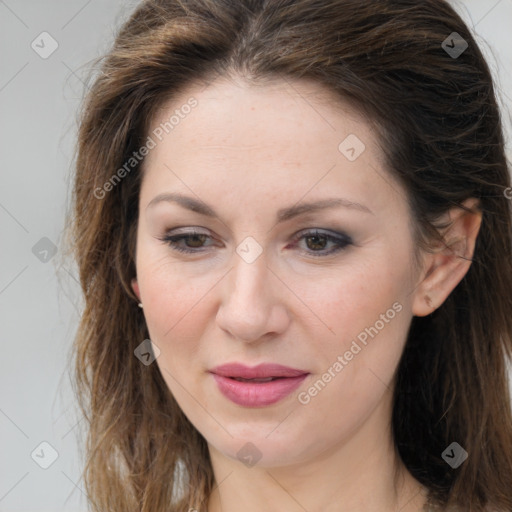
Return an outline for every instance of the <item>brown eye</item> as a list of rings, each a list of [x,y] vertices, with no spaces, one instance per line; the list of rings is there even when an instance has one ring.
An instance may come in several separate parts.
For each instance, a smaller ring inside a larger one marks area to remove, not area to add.
[[[161,238],[160,240],[166,243],[174,250],[185,253],[194,253],[203,252],[198,250],[202,248],[205,241],[211,237],[203,233],[199,233],[195,231],[185,232],[180,234],[172,235],[169,234]],[[182,245],[181,242],[185,242],[185,245]]]
[[[353,243],[350,237],[342,233],[323,232],[318,230],[308,230],[310,231],[300,233],[294,240],[295,245],[296,243],[305,240],[306,249],[302,251],[316,257],[327,256],[338,252],[344,249]],[[205,251],[201,250],[206,247],[204,243],[211,238],[209,235],[193,231],[173,235],[169,234],[159,239],[168,244],[173,250],[184,253],[196,254]],[[326,250],[330,243],[333,248]]]
[[[306,232],[301,232],[295,239],[296,243],[298,241],[305,240],[307,249],[305,252],[316,257],[331,255],[344,249],[353,243],[350,237],[342,233],[332,234],[328,232],[322,232],[318,230],[314,230]],[[329,243],[335,245],[332,249],[325,251],[326,247]]]

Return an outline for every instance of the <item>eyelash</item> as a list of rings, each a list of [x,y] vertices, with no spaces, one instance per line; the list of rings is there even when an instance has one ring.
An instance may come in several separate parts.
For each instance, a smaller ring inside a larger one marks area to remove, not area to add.
[[[327,252],[317,251],[302,251],[315,257],[329,256],[344,250],[349,246],[353,244],[351,238],[343,233],[338,233],[335,235],[319,231],[318,229],[317,229],[300,232],[297,236],[294,237],[293,242],[295,243],[303,239],[314,237],[319,237],[335,243],[338,247]],[[170,246],[172,250],[182,253],[195,254],[202,252],[200,248],[192,249],[188,249],[178,246],[178,242],[194,237],[203,236],[210,238],[209,236],[203,233],[192,231],[180,234],[163,236],[160,240]]]

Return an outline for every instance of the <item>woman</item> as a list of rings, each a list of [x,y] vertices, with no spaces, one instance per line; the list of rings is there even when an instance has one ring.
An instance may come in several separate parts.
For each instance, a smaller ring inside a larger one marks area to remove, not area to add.
[[[120,31],[88,95],[81,120],[74,191],[73,242],[86,304],[76,341],[77,391],[89,424],[86,488],[94,510],[131,511],[345,511],[512,510],[512,421],[506,362],[512,351],[512,276],[510,186],[499,114],[490,71],[466,25],[445,1],[356,0],[150,0],[142,2]]]

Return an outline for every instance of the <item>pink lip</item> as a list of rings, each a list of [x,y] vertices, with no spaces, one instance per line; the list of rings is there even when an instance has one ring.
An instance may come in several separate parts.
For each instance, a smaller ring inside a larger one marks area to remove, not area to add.
[[[215,367],[211,372],[222,394],[236,404],[248,407],[259,407],[273,404],[287,396],[300,385],[309,373],[304,371],[275,364],[261,364],[252,368],[238,363],[231,363]],[[244,382],[235,380],[234,377],[249,379],[276,377],[278,379],[268,382]]]
[[[309,372],[272,363],[263,363],[253,367],[249,367],[239,363],[229,363],[215,367],[211,371],[211,373],[227,377],[238,377],[250,379],[255,378],[280,377],[295,377],[309,373]]]

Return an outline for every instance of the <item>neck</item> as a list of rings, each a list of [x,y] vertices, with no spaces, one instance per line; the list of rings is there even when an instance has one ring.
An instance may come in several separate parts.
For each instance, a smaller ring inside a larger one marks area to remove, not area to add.
[[[258,465],[247,467],[239,461],[225,456],[209,444],[209,448],[215,479],[215,484],[208,503],[208,512],[237,512],[242,509],[246,512],[276,511],[305,512],[346,512],[356,510],[368,512],[421,512],[426,502],[426,490],[408,472],[395,451],[390,426],[382,432],[382,418],[386,417],[385,411],[390,409],[381,404],[350,438],[341,440],[338,444],[319,454],[315,458],[284,466],[263,467]]]

